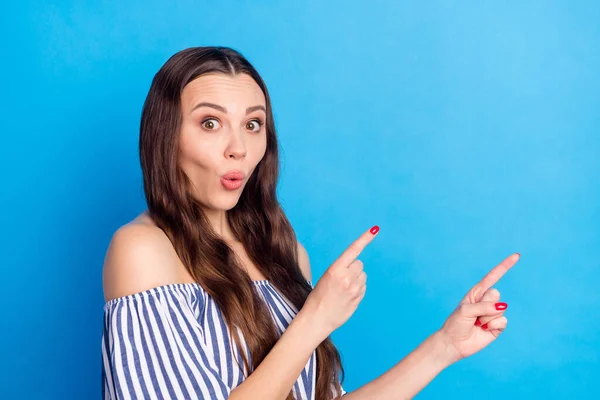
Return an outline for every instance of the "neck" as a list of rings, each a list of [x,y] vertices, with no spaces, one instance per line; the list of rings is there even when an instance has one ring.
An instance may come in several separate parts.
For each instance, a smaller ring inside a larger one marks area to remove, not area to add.
[[[229,223],[227,217],[227,211],[221,210],[215,210],[203,209],[204,212],[209,222],[214,230],[221,238],[227,242],[235,242],[237,241],[232,231]]]
[[[222,239],[231,244],[238,242],[230,227],[227,217],[227,212],[223,210],[217,210],[203,209],[208,221],[213,229],[217,234]],[[146,217],[150,218],[149,211],[145,210],[143,213]]]

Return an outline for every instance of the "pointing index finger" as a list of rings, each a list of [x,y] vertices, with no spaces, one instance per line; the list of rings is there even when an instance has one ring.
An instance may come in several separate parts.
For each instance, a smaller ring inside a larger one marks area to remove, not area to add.
[[[505,259],[499,264],[490,271],[479,283],[475,285],[471,291],[475,296],[475,301],[480,301],[486,291],[496,284],[505,273],[518,261],[520,257],[520,253],[515,253]]]
[[[334,263],[336,266],[339,265],[347,266],[353,261],[357,258],[364,249],[373,239],[376,235],[380,228],[376,225],[364,233],[349,246],[338,258]]]

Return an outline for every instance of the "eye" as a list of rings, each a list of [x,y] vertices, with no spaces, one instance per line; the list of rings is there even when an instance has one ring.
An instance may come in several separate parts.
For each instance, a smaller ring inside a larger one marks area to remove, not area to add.
[[[209,130],[214,130],[221,126],[218,120],[214,118],[208,118],[208,119],[203,120],[201,124],[204,129]]]
[[[260,119],[253,119],[246,124],[246,128],[254,132],[256,132],[260,131],[260,130],[263,125],[263,121]]]

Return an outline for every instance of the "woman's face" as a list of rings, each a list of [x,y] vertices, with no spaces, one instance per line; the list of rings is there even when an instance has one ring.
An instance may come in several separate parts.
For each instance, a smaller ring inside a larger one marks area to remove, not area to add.
[[[209,210],[229,210],[236,205],[243,190],[255,168],[266,152],[266,102],[263,92],[253,79],[247,74],[238,74],[235,78],[222,74],[212,73],[198,77],[184,87],[181,97],[182,121],[179,148],[179,160],[180,166],[192,181],[195,198]],[[230,176],[233,180],[224,175],[232,170],[241,172],[240,176]]]

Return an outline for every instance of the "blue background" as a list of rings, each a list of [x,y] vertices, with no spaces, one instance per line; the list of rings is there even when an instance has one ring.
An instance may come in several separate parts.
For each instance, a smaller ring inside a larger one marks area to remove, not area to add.
[[[360,257],[369,276],[368,293],[354,316],[333,335],[346,369],[345,387],[349,392],[374,379],[396,363],[443,323],[467,290],[503,258],[518,250],[523,257],[497,286],[508,305],[508,330],[486,349],[442,372],[418,397],[424,399],[478,397],[489,399],[520,398],[592,398],[599,395],[600,355],[600,185],[600,3],[593,1],[439,1],[417,2],[375,1],[252,1],[220,2],[104,1],[57,2],[31,1],[5,2],[1,7],[2,74],[0,163],[2,174],[2,310],[1,398],[83,399],[100,397],[102,305],[101,268],[110,237],[116,229],[145,209],[137,149],[141,108],[153,75],[173,53],[190,46],[225,45],[241,51],[261,72],[271,92],[282,151],[281,201],[311,259],[314,280],[362,232],[377,223],[381,233]]]

